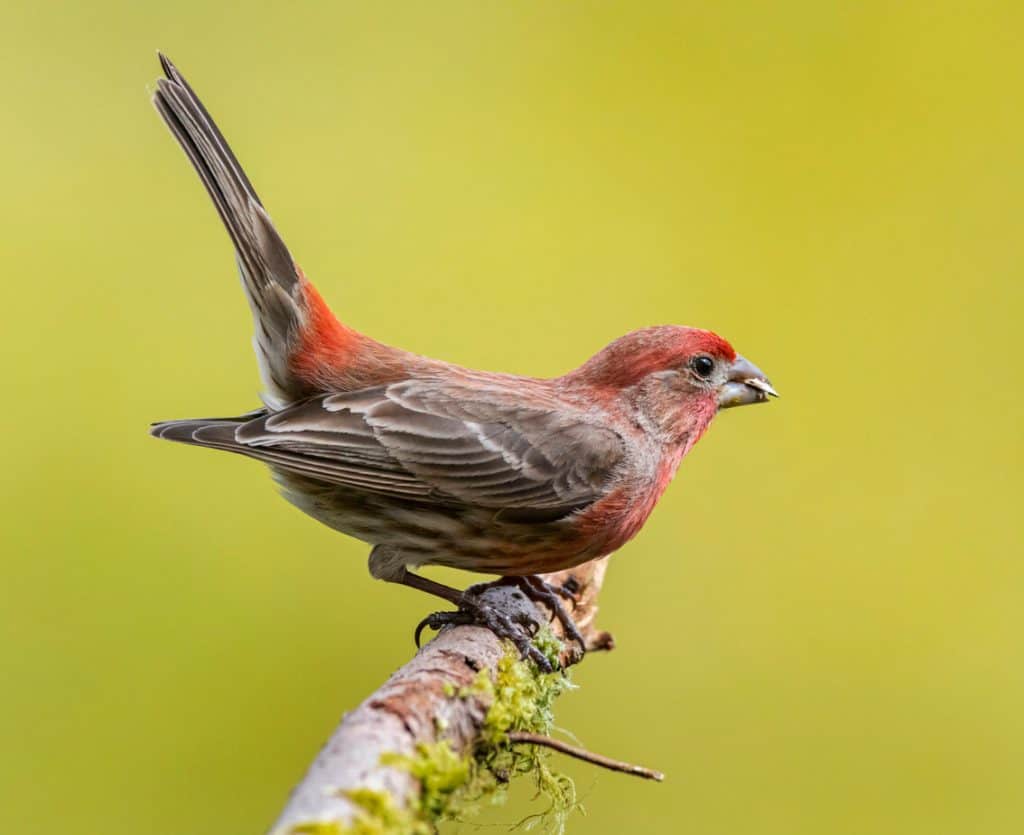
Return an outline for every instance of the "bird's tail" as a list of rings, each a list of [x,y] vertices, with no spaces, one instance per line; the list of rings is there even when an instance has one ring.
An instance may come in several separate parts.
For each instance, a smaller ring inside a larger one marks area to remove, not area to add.
[[[310,385],[296,369],[296,355],[309,350],[310,330],[347,331],[334,318],[298,268],[239,163],[205,107],[171,61],[161,54],[160,61],[166,76],[157,80],[153,103],[199,174],[234,244],[243,286],[252,310],[255,326],[254,345],[260,368],[266,404],[276,409],[309,393]]]
[[[245,415],[227,418],[178,419],[158,422],[151,425],[149,433],[155,437],[181,443],[236,451],[239,446],[235,438],[237,428],[252,419],[267,414],[266,410],[257,410]]]

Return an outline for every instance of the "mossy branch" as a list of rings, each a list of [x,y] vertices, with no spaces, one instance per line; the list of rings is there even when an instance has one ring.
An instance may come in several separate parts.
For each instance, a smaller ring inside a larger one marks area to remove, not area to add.
[[[516,734],[549,735],[552,729],[552,703],[570,684],[566,673],[541,674],[484,628],[460,626],[445,628],[358,707],[346,715],[291,796],[270,835],[328,835],[401,833],[429,835],[438,820],[465,815],[476,800],[502,789],[515,774],[531,774],[550,801],[548,812],[558,829],[577,802],[571,781],[548,768],[543,751],[534,745],[512,744],[527,739]],[[599,560],[566,572],[545,576],[550,583],[576,588],[575,618],[591,650],[612,648],[611,636],[594,628],[598,594],[604,579],[606,560]],[[486,600],[512,616],[520,613],[538,616],[531,603],[511,587],[497,586],[485,591]],[[561,644],[557,621],[540,641],[544,652],[570,663],[572,653]]]

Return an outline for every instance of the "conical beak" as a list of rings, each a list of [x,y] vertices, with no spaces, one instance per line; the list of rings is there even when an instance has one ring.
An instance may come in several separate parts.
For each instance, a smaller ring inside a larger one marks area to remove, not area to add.
[[[741,356],[737,356],[731,366],[727,382],[719,389],[718,400],[719,409],[764,402],[778,395],[765,375],[757,367]]]

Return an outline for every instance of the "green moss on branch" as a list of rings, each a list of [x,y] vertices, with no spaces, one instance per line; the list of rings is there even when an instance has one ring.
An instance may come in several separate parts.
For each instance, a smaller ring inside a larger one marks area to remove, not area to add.
[[[458,754],[444,736],[431,743],[419,743],[412,755],[386,754],[381,763],[405,770],[418,781],[419,791],[406,808],[397,807],[389,794],[364,789],[345,794],[360,810],[350,825],[309,823],[292,828],[293,835],[430,835],[442,820],[461,820],[474,814],[485,800],[502,803],[512,777],[530,775],[534,780],[539,793],[547,800],[547,807],[536,816],[552,831],[562,832],[569,813],[579,805],[572,780],[548,767],[550,752],[531,746],[511,746],[508,735],[515,730],[549,735],[554,727],[553,705],[559,695],[573,686],[566,673],[541,674],[533,664],[521,660],[512,645],[507,645],[493,675],[482,669],[470,686],[459,689],[449,683],[444,688],[445,697],[456,699],[477,698],[489,704],[475,748]],[[535,639],[539,648],[555,662],[562,649],[561,643],[547,630]]]

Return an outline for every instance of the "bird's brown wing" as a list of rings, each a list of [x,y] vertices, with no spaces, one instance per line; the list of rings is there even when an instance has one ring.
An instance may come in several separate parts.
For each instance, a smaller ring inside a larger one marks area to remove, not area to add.
[[[494,386],[483,390],[417,379],[345,394],[326,395],[240,424],[191,426],[188,439],[157,429],[164,437],[228,449],[262,460],[271,465],[326,482],[407,499],[451,501],[478,507],[568,512],[590,504],[606,494],[624,455],[624,443],[616,431],[588,422],[580,411],[522,405],[513,386]]]

